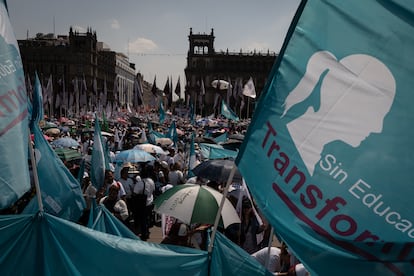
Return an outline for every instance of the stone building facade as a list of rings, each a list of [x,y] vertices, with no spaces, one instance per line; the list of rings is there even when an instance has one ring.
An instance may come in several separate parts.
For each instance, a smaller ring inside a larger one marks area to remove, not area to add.
[[[241,83],[243,87],[251,77],[254,83],[257,96],[256,101],[259,96],[266,83],[272,67],[277,57],[275,53],[246,52],[242,52],[216,51],[214,47],[214,31],[212,28],[210,34],[195,34],[190,27],[189,42],[189,48],[187,56],[187,64],[185,70],[186,82],[185,91],[187,103],[192,103],[198,111],[195,113],[206,115],[215,113],[216,115],[220,113],[220,106],[219,102],[223,100],[227,102],[227,90],[219,90],[212,86],[213,80],[220,79],[231,83],[234,92],[234,87]],[[235,96],[232,95],[229,100],[230,108],[243,118],[251,115],[254,109],[255,99],[248,97],[239,95]],[[201,83],[205,84],[204,85],[205,96],[202,95]]]
[[[63,86],[67,94],[65,101],[70,101],[70,95],[74,93],[76,89],[74,84],[77,82],[78,89],[86,90],[87,99],[85,110],[94,110],[96,103],[100,100],[100,96],[106,86],[108,102],[116,101],[120,108],[125,108],[127,103],[132,104],[132,98],[134,78],[136,77],[134,64],[129,63],[128,57],[123,54],[112,51],[103,42],[98,42],[96,33],[89,29],[84,33],[77,32],[71,27],[68,35],[58,35],[56,38],[54,34],[38,34],[33,38],[29,38],[25,40],[18,40],[19,47],[21,54],[25,73],[33,84],[35,73],[37,73],[44,88],[51,75],[53,85],[54,97],[50,112],[52,116],[58,116],[66,113],[66,111],[55,106],[57,94],[62,95]]]

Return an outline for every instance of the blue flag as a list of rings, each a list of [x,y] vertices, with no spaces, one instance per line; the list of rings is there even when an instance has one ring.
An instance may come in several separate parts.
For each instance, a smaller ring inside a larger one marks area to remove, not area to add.
[[[0,1],[0,62],[1,66],[0,79],[0,147],[0,166],[1,170],[0,183],[0,209],[7,208],[30,189],[30,181],[28,163],[28,144],[29,140],[28,119],[28,107],[23,67],[18,46],[9,19],[8,13],[5,5],[5,1]]]
[[[66,167],[51,147],[49,143],[44,137],[38,123],[43,113],[42,94],[40,82],[36,73],[33,95],[31,130],[34,136],[34,141],[36,164],[38,178],[43,206],[45,211],[56,216],[73,221],[77,221],[80,217],[86,205],[83,197],[82,190],[77,180]],[[22,213],[36,213],[39,209],[37,198],[33,197]]]
[[[95,113],[95,120],[94,131],[93,144],[91,160],[91,166],[90,170],[91,176],[91,183],[99,190],[103,186],[104,182],[105,172],[106,167],[105,152],[101,132],[98,118]]]
[[[166,137],[171,139],[174,143],[174,146],[176,146],[178,141],[178,136],[176,128],[176,124],[175,121],[172,121],[172,122],[167,133]]]
[[[148,136],[147,138],[149,143],[154,144],[156,144],[156,140],[155,142],[156,137],[155,137],[153,128],[151,122],[148,121],[147,124],[148,132]]]
[[[230,107],[225,104],[224,100],[222,100],[221,107],[221,115],[222,115],[226,118],[235,121],[239,121],[239,119],[237,115],[230,109]]]
[[[121,237],[128,238],[136,240],[139,240],[138,236],[129,229],[122,221],[117,218],[102,204],[97,205],[95,197],[93,198],[91,204],[88,224],[87,227],[98,231],[114,235]]]
[[[200,143],[199,145],[200,147],[200,151],[202,156],[207,159],[220,159],[229,158],[234,159],[238,156],[238,151],[228,150],[230,149],[225,149],[223,146],[215,144],[204,143]]]
[[[159,121],[162,125],[164,123],[165,117],[165,113],[162,101],[160,101],[159,104]]]
[[[412,104],[414,100],[414,61],[411,57],[414,47],[414,5],[408,1],[312,1],[302,1],[293,21],[282,49],[264,90],[236,162],[257,203],[280,236],[311,272],[316,275],[410,275],[414,270],[414,220],[412,208],[414,169],[414,137]]]
[[[213,138],[215,142],[219,144],[219,143],[223,143],[227,141],[228,137],[228,133],[226,130],[224,133],[214,138]]]
[[[194,106],[191,102],[190,104],[190,120],[191,124],[194,124],[195,122],[195,111]]]

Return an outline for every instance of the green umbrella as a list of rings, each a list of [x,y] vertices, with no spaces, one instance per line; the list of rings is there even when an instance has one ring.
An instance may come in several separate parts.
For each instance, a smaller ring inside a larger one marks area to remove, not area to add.
[[[68,148],[56,148],[55,151],[57,153],[58,157],[64,161],[70,161],[80,159],[82,158],[82,156],[80,152],[76,150]]]
[[[154,202],[155,206],[155,211],[158,213],[169,215],[178,219],[187,224],[198,223],[214,224],[215,219],[223,196],[221,193],[214,189],[204,185],[192,184],[181,184],[183,185],[178,185],[168,190],[156,198]],[[240,219],[235,209],[229,200],[226,198],[221,214],[220,225],[224,226],[224,228],[234,223],[240,223]]]

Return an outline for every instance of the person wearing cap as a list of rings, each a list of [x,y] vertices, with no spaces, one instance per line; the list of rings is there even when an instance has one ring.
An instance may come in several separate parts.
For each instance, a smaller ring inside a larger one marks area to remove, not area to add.
[[[118,198],[119,190],[120,190],[120,186],[116,184],[111,184],[108,191],[108,195],[100,199],[99,203],[104,205],[113,215],[126,224],[127,224],[127,220],[129,216],[127,205],[124,200]]]

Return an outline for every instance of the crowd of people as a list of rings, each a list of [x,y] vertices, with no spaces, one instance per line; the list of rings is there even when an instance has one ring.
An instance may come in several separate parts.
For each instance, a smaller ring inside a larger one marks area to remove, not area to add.
[[[162,219],[165,219],[164,238],[161,243],[207,250],[212,225],[206,224],[196,224],[188,225],[173,217],[162,218],[154,212],[154,199],[167,190],[172,187],[186,183],[196,183],[209,186],[223,193],[225,183],[220,183],[195,176],[190,178],[188,165],[190,142],[193,133],[198,137],[208,136],[211,140],[224,133],[243,135],[247,128],[248,124],[231,124],[225,120],[212,123],[191,124],[187,121],[176,119],[176,123],[181,132],[176,143],[157,145],[163,148],[164,153],[153,153],[155,161],[134,163],[128,162],[120,163],[114,162],[117,153],[130,149],[140,143],[147,142],[152,127],[160,133],[165,133],[168,129],[168,125],[173,121],[168,121],[162,124],[143,122],[137,125],[125,125],[117,124],[113,125],[109,135],[103,136],[106,145],[109,150],[111,161],[110,168],[105,171],[104,184],[98,189],[92,184],[89,176],[93,143],[93,132],[83,132],[80,128],[60,134],[59,138],[65,136],[71,137],[79,141],[78,150],[86,164],[86,168],[81,185],[87,206],[78,223],[87,225],[92,200],[103,205],[142,240],[147,241],[150,237],[150,229]],[[286,252],[285,248],[272,247],[270,251],[270,257],[262,257],[267,255],[270,236],[270,226],[257,208],[254,201],[248,195],[248,191],[236,193],[229,193],[229,199],[239,213],[241,223],[233,224],[224,229],[218,229],[232,241],[264,265],[263,259],[269,258],[268,270],[274,273],[286,273],[281,275],[305,275],[300,273],[300,264],[290,251],[286,254],[293,257],[288,260],[284,257]],[[75,177],[79,172],[79,160],[63,161]],[[197,162],[201,163],[205,158],[198,149],[196,143],[196,153]],[[232,183],[233,189],[242,189],[241,183]]]

